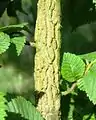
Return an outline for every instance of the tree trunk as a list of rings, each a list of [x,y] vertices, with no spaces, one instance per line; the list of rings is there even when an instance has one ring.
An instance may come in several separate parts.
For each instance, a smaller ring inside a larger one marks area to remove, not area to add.
[[[35,64],[35,76],[34,74],[35,82],[35,88],[39,93],[42,92],[44,93],[38,100],[37,108],[41,113],[45,119],[46,120],[60,120],[60,92],[59,88],[60,72],[60,49],[61,45],[60,32],[60,13],[61,15],[60,6],[60,0],[39,0],[38,3],[37,16],[35,36],[36,47]]]

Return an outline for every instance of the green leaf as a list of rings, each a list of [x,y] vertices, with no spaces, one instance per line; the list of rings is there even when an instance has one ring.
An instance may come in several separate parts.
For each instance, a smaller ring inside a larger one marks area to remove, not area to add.
[[[94,105],[95,103],[96,105],[96,64],[94,64],[88,72],[82,79],[84,88],[85,88],[85,93],[86,91],[88,98],[89,96],[90,101],[92,101]]]
[[[0,28],[0,32],[7,32],[8,33],[13,32],[17,32],[23,30],[27,30],[28,28],[27,27],[28,23],[21,23],[23,24],[11,25],[5,26]]]
[[[81,79],[80,78],[77,82],[77,86],[80,90],[85,91],[84,81]]]
[[[13,112],[19,114],[21,114],[21,118],[22,117],[29,120],[44,120],[41,115],[32,104],[32,103],[28,101],[24,98],[20,96],[20,97],[15,98],[11,100],[12,101],[8,103],[8,110],[9,112]]]
[[[7,109],[7,106],[5,105],[6,101],[5,96],[4,98],[5,94],[1,92],[0,93],[0,120],[5,120],[5,118],[7,115],[5,110]]]
[[[11,38],[11,42],[15,44],[17,52],[18,57],[19,56],[24,46],[26,41],[26,37],[24,36],[20,37],[17,37]]]
[[[93,52],[85,54],[79,55],[82,59],[90,61],[92,61],[96,59],[96,51],[94,52]]]
[[[9,47],[10,45],[10,39],[9,35],[6,34],[2,32],[0,32],[0,54],[4,53]]]
[[[96,8],[96,0],[93,0],[93,2]]]
[[[63,60],[61,68],[61,73],[63,78],[66,80],[70,82],[73,82],[81,78],[82,77],[85,70],[85,64],[82,59],[78,56],[77,56],[74,54],[68,53],[64,53]]]
[[[91,114],[88,114],[83,116],[83,120],[96,120],[95,114],[89,115]]]

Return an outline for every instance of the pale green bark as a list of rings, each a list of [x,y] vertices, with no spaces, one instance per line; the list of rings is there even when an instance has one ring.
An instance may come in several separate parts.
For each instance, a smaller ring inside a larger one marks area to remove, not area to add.
[[[37,19],[36,24],[35,38],[36,46],[35,65],[35,76],[34,74],[35,82],[35,87],[36,91],[40,92],[44,92],[44,94],[40,99],[39,97],[37,108],[41,113],[46,120],[60,120],[60,93],[59,89],[60,71],[60,49],[61,45],[60,38],[60,0],[39,0],[38,3]]]

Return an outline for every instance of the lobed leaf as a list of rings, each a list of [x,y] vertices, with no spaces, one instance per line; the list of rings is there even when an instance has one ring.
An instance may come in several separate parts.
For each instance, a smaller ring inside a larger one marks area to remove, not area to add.
[[[20,96],[20,97],[15,98],[11,100],[12,101],[8,103],[8,110],[9,112],[13,112],[19,114],[21,114],[21,118],[22,117],[29,120],[44,120],[42,116],[41,115],[32,104],[32,103],[28,101],[24,98]]]
[[[91,114],[88,114],[83,116],[83,120],[95,120],[96,118],[95,114],[89,115]]]
[[[61,67],[61,71],[62,77],[66,80],[70,82],[73,82],[81,78],[82,77],[85,70],[85,64],[82,59],[78,56],[77,56],[74,54],[68,53],[64,53],[63,58],[62,66]]]
[[[2,32],[0,32],[0,54],[4,53],[9,47],[10,45],[10,39],[9,35],[6,34]]]
[[[5,27],[0,27],[0,32],[5,32],[9,33],[12,32],[17,32],[23,30],[27,30],[28,28],[27,27],[28,23],[23,23],[21,24],[13,25],[3,26]]]

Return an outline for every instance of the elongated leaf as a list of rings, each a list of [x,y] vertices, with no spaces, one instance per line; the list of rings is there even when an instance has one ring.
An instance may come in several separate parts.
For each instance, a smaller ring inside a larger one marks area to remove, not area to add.
[[[26,37],[24,36],[20,37],[15,37],[11,39],[11,42],[15,44],[18,56],[19,56],[24,46],[26,41]]]
[[[5,26],[0,28],[0,32],[7,32],[7,33],[20,31],[23,30],[27,30],[28,28],[27,27],[28,23],[23,23],[21,24],[13,25]]]
[[[7,115],[5,109],[6,111],[7,107],[6,104],[5,106],[6,100],[4,96],[5,94],[1,92],[0,93],[0,120],[5,120],[5,118]]]
[[[32,104],[32,103],[28,101],[22,97],[18,97],[14,99],[12,99],[12,101],[8,103],[8,110],[9,112],[13,112],[19,114],[21,114],[21,117],[24,117],[25,119],[32,120],[44,120],[41,115]]]
[[[2,32],[0,32],[0,54],[4,53],[9,47],[10,45],[10,37],[6,34]]]
[[[71,82],[73,82],[81,78],[85,70],[85,64],[82,59],[78,56],[74,55],[76,54],[64,53],[63,60],[61,68],[61,73],[63,78],[68,81]]]

